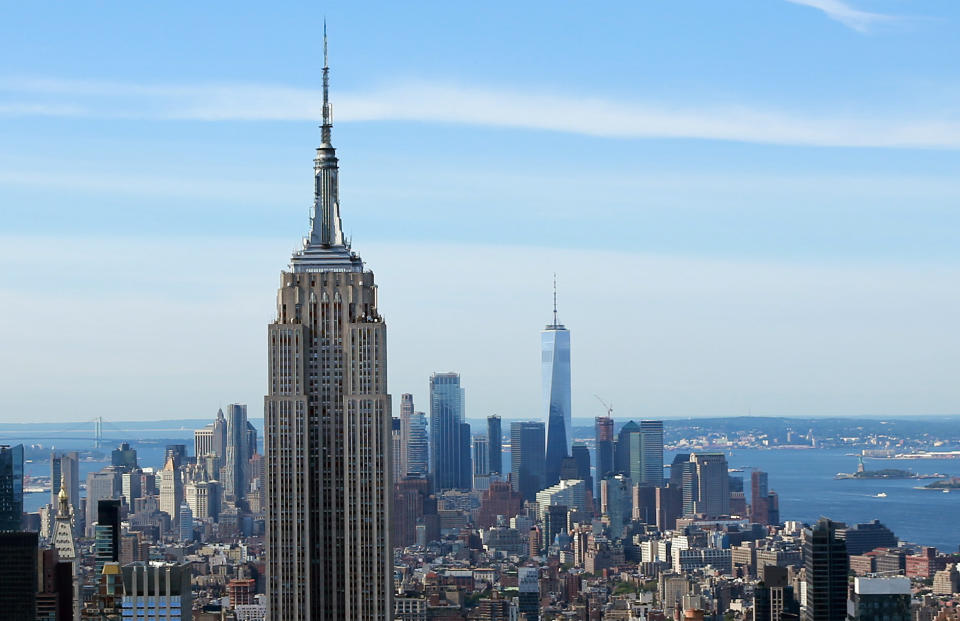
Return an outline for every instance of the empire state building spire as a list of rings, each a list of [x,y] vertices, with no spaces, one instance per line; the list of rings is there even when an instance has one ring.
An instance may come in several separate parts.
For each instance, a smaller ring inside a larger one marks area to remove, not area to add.
[[[310,236],[304,238],[303,247],[294,254],[291,264],[295,271],[314,271],[319,267],[344,271],[362,270],[360,259],[350,251],[350,244],[344,237],[340,211],[339,195],[338,162],[335,149],[332,144],[332,128],[333,122],[332,105],[329,100],[329,69],[326,27],[324,23],[324,65],[322,71],[322,108],[321,145],[317,147],[314,162],[314,199],[311,214]]]

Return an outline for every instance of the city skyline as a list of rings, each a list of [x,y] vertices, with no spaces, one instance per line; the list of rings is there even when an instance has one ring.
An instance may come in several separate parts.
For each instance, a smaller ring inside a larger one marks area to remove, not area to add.
[[[534,8],[513,8],[516,23],[482,11],[463,21],[460,7],[434,8],[450,20],[443,35],[392,7],[361,20],[347,7],[328,7],[344,78],[337,114],[353,166],[343,180],[365,257],[380,267],[393,341],[390,383],[425,404],[429,373],[456,369],[471,388],[467,417],[523,418],[538,406],[536,334],[555,271],[565,294],[564,321],[577,327],[572,411],[585,419],[602,413],[591,395],[600,394],[628,416],[654,418],[720,415],[898,415],[955,413],[960,337],[947,328],[960,307],[955,243],[958,153],[948,144],[920,149],[922,128],[936,123],[941,144],[951,141],[953,91],[956,7],[892,7],[878,0],[853,0],[849,5],[873,17],[844,18],[787,0],[725,8],[694,2],[703,22],[652,7],[618,7],[602,17],[580,8],[550,12],[543,23],[524,20]],[[225,28],[203,33],[224,54],[202,55],[195,47],[172,57],[161,25],[190,22],[174,9],[151,17],[156,31],[127,11],[115,12],[110,30],[71,7],[43,22],[49,36],[35,36],[35,7],[11,7],[0,44],[19,72],[0,75],[0,125],[8,139],[1,151],[0,201],[7,207],[0,231],[0,301],[11,312],[62,325],[74,338],[54,343],[62,362],[49,366],[35,356],[49,336],[23,333],[7,321],[0,334],[18,360],[0,367],[5,422],[24,410],[39,420],[120,416],[122,402],[150,390],[144,414],[156,418],[201,417],[226,402],[257,403],[263,378],[257,362],[261,327],[273,310],[256,292],[272,287],[306,207],[299,190],[310,171],[301,158],[319,114],[315,44],[322,16],[315,6],[253,21],[242,15],[218,15]],[[72,273],[58,295],[73,310],[68,318],[30,303],[67,263]],[[447,285],[430,323],[416,310],[431,292],[408,275],[429,266]],[[469,330],[453,343],[437,335],[479,322],[495,327],[502,344]],[[492,236],[454,224],[480,211],[501,225]],[[84,155],[65,172],[52,166],[65,144],[84,144]],[[285,42],[268,55],[251,54],[233,39],[273,42],[281,31]],[[103,321],[128,314],[150,317],[154,334]],[[611,312],[636,321],[628,340],[606,328]],[[369,106],[392,87],[406,95],[382,115]],[[120,58],[105,52],[127,41],[119,32],[136,33],[139,43]],[[103,401],[114,377],[124,377],[122,399]],[[739,44],[732,46],[708,24],[727,23]],[[472,118],[463,96],[497,112]],[[123,345],[134,337],[150,355],[127,356]],[[382,152],[384,142],[406,145],[411,157]],[[199,275],[198,266],[227,276],[210,284]],[[531,124],[546,105],[560,117]],[[852,120],[844,131],[826,132],[833,119]],[[641,390],[624,390],[629,365]],[[627,130],[597,131],[610,118]],[[643,274],[624,287],[618,273]],[[64,388],[51,396],[41,376]],[[730,109],[752,120],[746,132]],[[808,145],[789,137],[808,128]],[[609,295],[610,307],[583,302]],[[66,49],[91,49],[98,61]],[[597,262],[617,268],[597,275]]]

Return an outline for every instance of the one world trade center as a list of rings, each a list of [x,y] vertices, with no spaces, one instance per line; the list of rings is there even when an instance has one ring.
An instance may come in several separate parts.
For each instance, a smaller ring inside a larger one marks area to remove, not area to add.
[[[541,334],[542,383],[547,433],[546,438],[545,464],[546,486],[555,485],[559,480],[564,459],[570,455],[571,447],[571,409],[570,332],[558,321],[556,299],[556,283],[554,283],[554,297],[553,322],[545,327]]]

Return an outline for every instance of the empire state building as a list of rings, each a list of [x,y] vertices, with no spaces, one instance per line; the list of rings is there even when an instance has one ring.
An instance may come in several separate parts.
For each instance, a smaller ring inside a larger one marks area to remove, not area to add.
[[[266,537],[268,617],[271,621],[385,621],[392,618],[393,567],[390,535],[391,401],[387,393],[386,326],[378,311],[375,278],[344,238],[340,216],[338,162],[331,140],[332,110],[329,101],[329,70],[324,36],[323,102],[321,143],[314,159],[315,187],[310,231],[282,274],[275,321],[268,326],[268,393],[265,398]]]

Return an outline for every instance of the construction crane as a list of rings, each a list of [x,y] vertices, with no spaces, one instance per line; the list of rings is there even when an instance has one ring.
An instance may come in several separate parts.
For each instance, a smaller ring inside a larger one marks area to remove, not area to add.
[[[594,396],[598,399],[605,409],[607,414],[607,418],[612,418],[613,407],[598,395],[594,394]]]

